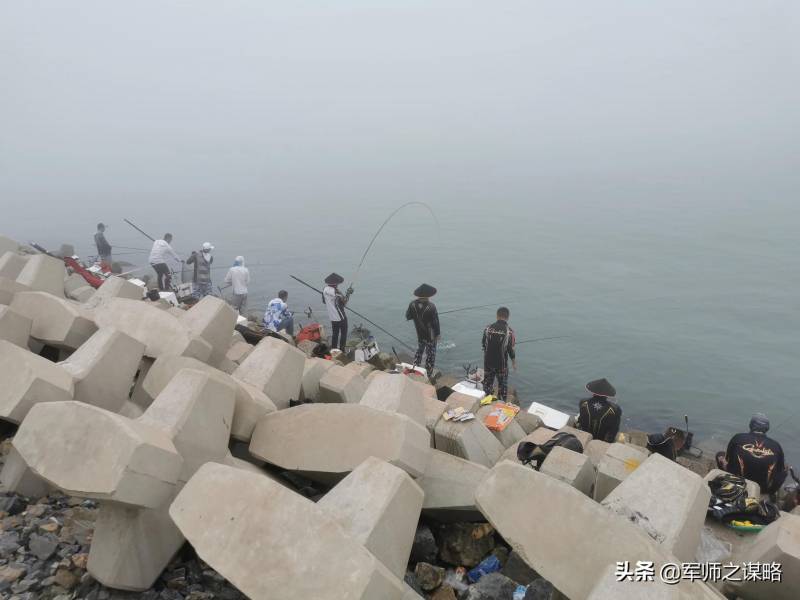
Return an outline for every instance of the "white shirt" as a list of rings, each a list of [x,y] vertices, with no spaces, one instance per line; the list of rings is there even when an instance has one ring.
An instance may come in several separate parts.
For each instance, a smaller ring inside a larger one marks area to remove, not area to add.
[[[171,259],[177,262],[181,261],[180,257],[175,252],[168,242],[164,240],[156,240],[153,244],[149,258],[149,264],[156,264],[167,263]]]
[[[332,286],[326,286],[323,290],[323,297],[328,313],[330,321],[341,321],[345,319],[343,296]]]
[[[249,270],[243,266],[235,266],[230,268],[225,278],[225,284],[232,284],[233,293],[239,295],[243,295],[248,293],[248,286],[250,279]]]

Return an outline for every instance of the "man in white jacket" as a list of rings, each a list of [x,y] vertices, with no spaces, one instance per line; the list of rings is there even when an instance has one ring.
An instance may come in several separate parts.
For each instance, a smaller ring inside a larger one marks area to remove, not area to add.
[[[169,291],[171,288],[171,270],[168,265],[168,261],[172,260],[178,263],[183,262],[171,246],[172,237],[172,233],[166,233],[162,239],[154,241],[149,258],[149,262],[156,272],[159,291]]]
[[[248,287],[250,280],[249,270],[245,266],[244,256],[237,256],[234,262],[234,266],[231,267],[225,277],[225,283],[233,287],[232,305],[240,314],[245,310],[247,301]]]

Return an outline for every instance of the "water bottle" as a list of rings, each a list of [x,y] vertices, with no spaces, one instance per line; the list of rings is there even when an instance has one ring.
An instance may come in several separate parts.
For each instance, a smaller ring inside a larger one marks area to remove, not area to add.
[[[518,585],[513,593],[512,600],[524,600],[527,590],[527,586]]]
[[[493,554],[485,558],[481,563],[468,572],[468,578],[471,583],[476,583],[482,576],[501,570],[501,565],[498,557]]]

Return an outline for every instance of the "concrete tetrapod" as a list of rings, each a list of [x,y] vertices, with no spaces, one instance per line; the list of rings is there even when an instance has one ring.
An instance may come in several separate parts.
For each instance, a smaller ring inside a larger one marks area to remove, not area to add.
[[[591,496],[595,478],[595,471],[588,456],[557,446],[552,449],[541,465],[540,472],[565,482],[588,496]]]
[[[463,521],[484,520],[475,505],[475,493],[478,486],[489,471],[485,466],[433,449],[430,452],[430,460],[424,474],[416,480],[425,493],[423,505],[424,512],[440,521]]]
[[[35,404],[56,402],[72,400],[74,391],[73,381],[69,374],[55,364],[29,351],[4,340],[0,340],[0,414],[0,419],[20,424]]]
[[[125,279],[115,276],[109,276],[101,285],[83,306],[88,309],[96,309],[101,305],[109,302],[115,298],[120,298],[134,300],[142,300],[145,289]]]
[[[358,403],[362,398],[367,388],[366,382],[357,371],[340,366],[334,365],[332,368],[327,370],[320,379],[319,384],[319,395],[318,402],[325,403]]]
[[[210,344],[212,350],[207,362],[215,367],[220,365],[229,347],[232,333],[236,324],[237,314],[229,304],[220,298],[209,295],[183,313],[179,318],[180,323],[188,330],[191,335],[200,337]]]
[[[0,305],[0,340],[5,340],[22,348],[27,349],[32,327],[32,320],[8,306]]]
[[[306,358],[301,383],[301,390],[299,399],[317,401],[319,397],[319,384],[320,380],[328,370],[335,366],[333,361],[320,358]]]
[[[279,409],[288,408],[290,400],[298,400],[305,362],[305,356],[301,351],[280,340],[269,336],[262,339],[233,373],[234,378],[249,384],[263,392],[275,405]]]
[[[15,280],[19,275],[24,267],[27,263],[27,257],[10,251],[0,255],[0,277],[4,277]]]
[[[26,286],[34,291],[46,292],[60,298],[64,298],[64,280],[66,276],[64,261],[44,254],[40,254],[29,257],[16,279],[18,283]]]
[[[328,483],[337,481],[371,456],[383,459],[417,477],[424,473],[430,456],[429,437],[427,430],[404,415],[395,414],[358,404],[306,404],[287,409],[263,416],[255,428],[250,445],[250,453],[255,457],[289,470],[301,471],[311,478]]]
[[[231,376],[213,367],[192,358],[170,355],[162,355],[152,364],[145,377],[136,402],[150,404],[153,398],[157,397],[169,383],[176,374],[185,368],[197,369],[236,387],[236,401],[231,432],[232,437],[245,442],[249,442],[256,424],[261,417],[277,410],[275,406],[267,396],[253,386],[235,379]]]
[[[422,426],[426,426],[425,409],[422,391],[413,381],[399,374],[379,373],[368,385],[359,403],[363,405],[400,414],[404,414]]]
[[[97,329],[95,323],[88,318],[86,313],[81,310],[78,305],[61,297],[57,297],[45,292],[20,292],[15,295],[10,308],[31,319],[32,323],[31,336],[44,343],[68,350],[75,350],[88,340]]]
[[[628,561],[634,565],[639,561],[652,561],[658,574],[663,564],[678,561],[648,537],[641,529],[610,512],[576,489],[563,482],[526,467],[502,460],[488,474],[476,491],[476,501],[483,514],[527,564],[572,600],[583,600],[589,597],[596,582],[605,575],[607,568],[619,561]],[[708,597],[704,585],[681,581],[675,587],[689,599]]]
[[[647,534],[683,562],[694,561],[711,494],[707,483],[698,475],[659,454],[652,454],[629,476],[607,495],[601,504],[613,512],[640,526]]]
[[[173,502],[168,513],[201,558],[253,600],[295,600],[307,598],[317,600],[402,600],[404,585],[374,556],[316,504],[263,475],[215,463],[207,463],[199,469]]]
[[[14,280],[6,277],[0,276],[0,305],[10,305],[13,301],[14,296],[18,293],[25,291],[31,291],[28,287],[18,283]]]
[[[74,399],[114,412],[119,412],[127,400],[144,351],[144,344],[124,333],[110,327],[98,330],[66,360],[58,364],[73,377],[74,385]]]
[[[133,420],[78,402],[54,403],[32,412],[20,428],[13,443],[27,464],[42,478],[72,495],[99,499],[101,503],[87,566],[93,577],[108,587],[130,590],[148,589],[183,543],[183,537],[168,516],[168,508],[176,493],[200,466],[209,461],[225,461],[234,405],[234,388],[205,373],[184,368],[170,383],[141,417]]]
[[[464,422],[447,421],[443,417],[437,421],[434,429],[434,440],[436,449],[440,450],[489,467],[495,464],[500,458],[505,450],[503,446],[484,424],[476,419]],[[445,403],[449,408],[466,405],[467,409],[475,409],[479,401],[463,394],[452,394]]]
[[[406,570],[423,501],[423,491],[408,474],[384,461],[370,456],[340,482],[318,502],[317,506],[376,557],[398,578],[403,578]]]
[[[600,502],[627,477],[637,469],[647,458],[647,454],[631,444],[613,443],[609,447],[597,467],[597,474],[594,492],[594,500]]]

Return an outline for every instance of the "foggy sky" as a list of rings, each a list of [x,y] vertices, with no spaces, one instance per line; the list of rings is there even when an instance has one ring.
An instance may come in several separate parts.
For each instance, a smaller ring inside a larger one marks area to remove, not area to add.
[[[4,232],[27,234],[44,218],[69,220],[70,208],[118,219],[134,205],[138,214],[158,212],[169,217],[201,206],[213,216],[269,204],[394,202],[433,194],[478,203],[506,199],[525,201],[534,185],[565,186],[602,197],[615,185],[647,182],[650,189],[677,187],[735,202],[786,200],[798,189],[799,148],[798,37],[800,6],[796,1],[675,1],[553,2],[377,1],[76,2],[4,0],[0,5],[0,199]]]

